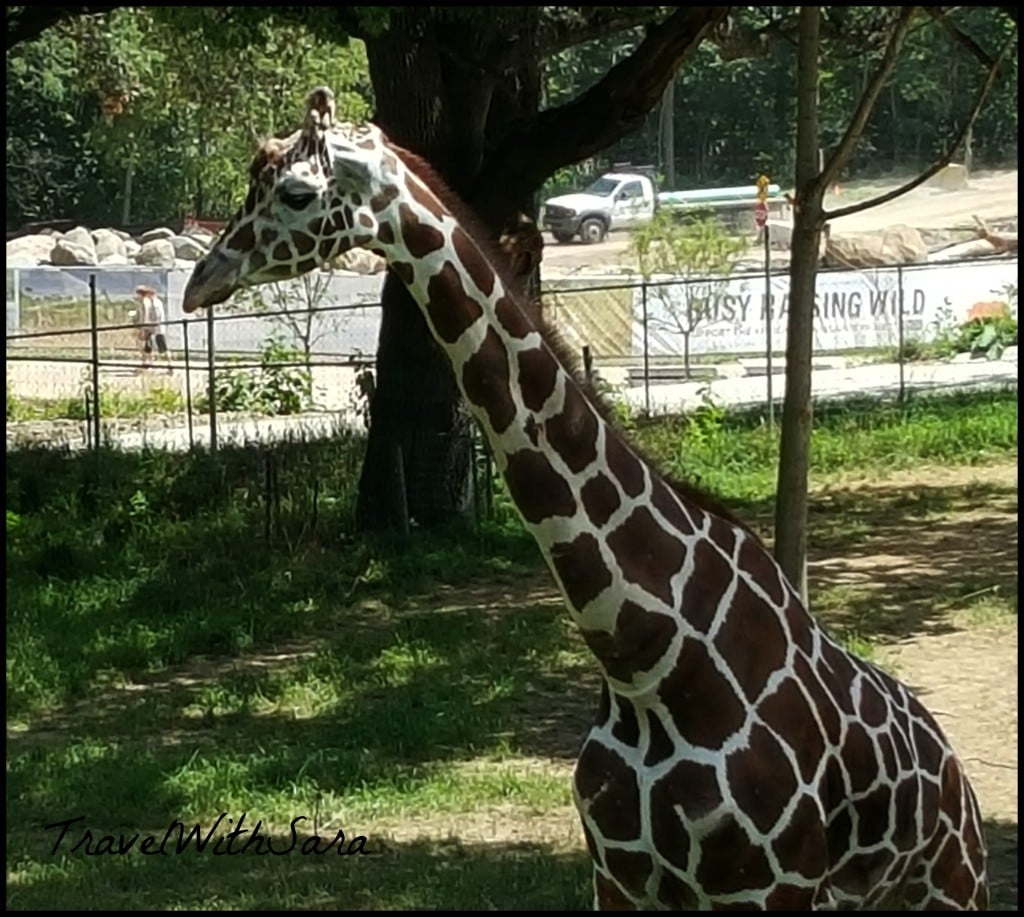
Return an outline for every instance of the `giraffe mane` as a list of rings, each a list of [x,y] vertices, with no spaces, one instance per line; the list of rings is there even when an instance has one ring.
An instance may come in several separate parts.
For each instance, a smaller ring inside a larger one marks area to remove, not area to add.
[[[544,319],[541,297],[529,297],[523,294],[524,280],[518,280],[511,274],[509,253],[501,248],[483,222],[463,200],[454,192],[429,163],[410,151],[384,138],[384,143],[412,171],[419,177],[453,215],[477,245],[501,281],[507,292],[539,332],[555,357],[608,426],[612,428],[639,458],[659,474],[664,482],[680,497],[742,529],[761,544],[761,538],[748,523],[738,517],[711,492],[691,482],[677,479],[662,472],[649,454],[634,442],[615,420],[613,410],[605,394],[597,390],[581,370],[580,359],[558,330]]]

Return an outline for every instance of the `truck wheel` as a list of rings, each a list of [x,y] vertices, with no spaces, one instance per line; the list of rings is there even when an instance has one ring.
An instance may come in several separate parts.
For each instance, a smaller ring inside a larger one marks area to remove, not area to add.
[[[595,218],[588,218],[581,223],[579,233],[583,242],[589,244],[602,242],[606,234],[606,227],[602,220]]]
[[[562,244],[570,243],[574,237],[574,233],[560,232],[553,232],[552,234],[556,241]]]

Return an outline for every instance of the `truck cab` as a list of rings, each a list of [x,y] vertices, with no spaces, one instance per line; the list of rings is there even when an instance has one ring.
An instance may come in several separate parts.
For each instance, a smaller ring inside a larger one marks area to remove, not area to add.
[[[656,194],[651,178],[640,173],[610,172],[602,175],[584,190],[554,197],[544,201],[542,221],[544,227],[559,243],[568,243],[578,236],[584,243],[601,242],[609,231],[632,228],[650,221],[656,205]]]

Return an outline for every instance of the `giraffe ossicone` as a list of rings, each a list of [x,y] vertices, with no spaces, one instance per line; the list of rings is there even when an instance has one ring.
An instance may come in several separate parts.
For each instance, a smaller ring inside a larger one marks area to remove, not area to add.
[[[603,672],[599,713],[578,760],[573,789],[594,868],[595,904],[602,908],[986,908],[986,854],[978,805],[962,765],[932,716],[902,683],[835,644],[810,616],[770,555],[748,529],[698,491],[670,485],[598,411],[563,367],[505,280],[499,259],[464,227],[451,194],[421,160],[391,143],[378,127],[336,123],[330,91],[318,88],[310,97],[303,129],[260,148],[252,162],[247,200],[191,276],[183,301],[187,313],[220,302],[240,287],[299,275],[357,245],[381,253],[418,303],[492,449],[511,495]]]

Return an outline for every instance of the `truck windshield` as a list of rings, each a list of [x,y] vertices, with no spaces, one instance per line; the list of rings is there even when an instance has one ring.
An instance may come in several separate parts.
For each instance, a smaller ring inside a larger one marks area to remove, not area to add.
[[[611,194],[620,183],[618,180],[603,177],[598,179],[585,189],[587,193],[590,193],[599,196],[607,196]]]

